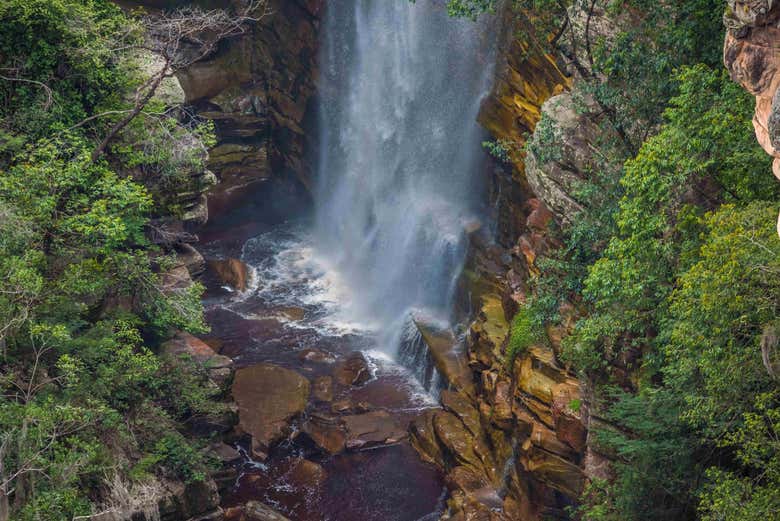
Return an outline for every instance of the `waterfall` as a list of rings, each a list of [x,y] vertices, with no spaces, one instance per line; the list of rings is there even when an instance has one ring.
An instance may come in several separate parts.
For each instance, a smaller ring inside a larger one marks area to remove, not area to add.
[[[387,331],[414,307],[447,317],[465,252],[464,227],[478,218],[483,202],[483,132],[476,122],[480,101],[488,89],[492,75],[492,43],[480,39],[494,33],[473,22],[449,18],[442,0],[329,0],[324,23],[321,51],[318,178],[315,190],[316,212],[315,237],[320,251],[351,288],[350,302],[345,304],[348,313],[380,327],[387,352],[398,348],[399,331]]]
[[[397,361],[402,365],[410,369],[417,380],[427,392],[437,399],[440,393],[445,387],[446,383],[436,367],[430,350],[423,337],[422,333],[410,314],[400,329],[401,333],[398,342],[398,348]]]

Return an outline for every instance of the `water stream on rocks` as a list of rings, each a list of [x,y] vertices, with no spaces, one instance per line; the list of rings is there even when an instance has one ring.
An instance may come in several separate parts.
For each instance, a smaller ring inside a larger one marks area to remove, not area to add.
[[[270,188],[233,214],[210,225],[200,234],[206,258],[239,257],[253,271],[252,284],[244,293],[233,292],[207,277],[206,308],[213,342],[240,367],[264,362],[294,370],[312,381],[332,375],[335,362],[358,350],[366,355],[372,378],[359,386],[334,386],[332,400],[312,400],[288,440],[271,450],[267,461],[252,461],[245,444],[238,482],[223,496],[225,508],[258,499],[295,521],[410,521],[438,519],[446,492],[439,472],[420,461],[407,442],[327,456],[297,431],[310,417],[331,418],[338,402],[357,410],[387,411],[402,429],[420,412],[436,405],[435,393],[444,385],[410,316],[424,315],[446,325],[465,251],[465,228],[479,216],[481,197],[482,134],[475,121],[481,97],[489,85],[492,60],[491,47],[477,37],[491,32],[467,22],[450,20],[439,0],[330,0],[324,22],[321,63],[319,154],[314,216],[303,218]],[[319,466],[300,465],[303,458]]]

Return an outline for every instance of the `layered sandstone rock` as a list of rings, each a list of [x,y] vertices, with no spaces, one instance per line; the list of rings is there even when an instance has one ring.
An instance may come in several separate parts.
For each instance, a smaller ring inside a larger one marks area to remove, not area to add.
[[[773,167],[774,175],[780,179],[780,29],[777,24],[780,19],[780,4],[769,0],[729,0],[724,20],[728,28],[724,48],[724,62],[730,73],[731,77],[756,97],[756,108],[753,123],[758,141],[767,153],[774,158]],[[780,218],[778,224],[778,232],[780,235]]]
[[[274,177],[296,182],[306,187],[310,185],[309,168],[305,159],[306,135],[304,129],[310,100],[315,90],[314,79],[316,75],[319,20],[322,8],[322,0],[269,0],[266,15],[243,35],[224,43],[215,54],[183,71],[179,76],[188,103],[196,106],[200,115],[215,122],[219,142],[210,152],[209,166],[219,177],[220,185],[212,191],[212,208],[228,207],[255,183]]]
[[[425,460],[435,463],[444,471],[450,491],[449,514],[456,519],[539,519],[562,516],[565,505],[578,499],[592,470],[603,469],[604,460],[588,447],[588,399],[576,377],[557,361],[556,354],[565,331],[550,330],[549,342],[535,345],[512,361],[506,352],[512,317],[527,298],[529,278],[538,274],[537,259],[557,244],[548,230],[554,221],[567,225],[583,207],[573,196],[574,187],[594,162],[585,152],[589,135],[599,126],[597,111],[577,111],[568,90],[570,80],[554,58],[530,51],[516,20],[509,20],[500,54],[496,86],[480,112],[480,121],[499,141],[512,144],[510,169],[497,167],[493,181],[499,225],[499,244],[493,243],[481,230],[471,234],[469,253],[459,285],[462,314],[473,319],[466,337],[468,367],[474,384],[473,392],[445,391],[441,394],[442,411],[428,411],[413,422],[409,434],[413,445]],[[545,110],[552,115],[564,144],[555,156],[526,158],[520,150]],[[591,466],[584,464],[589,453]]]

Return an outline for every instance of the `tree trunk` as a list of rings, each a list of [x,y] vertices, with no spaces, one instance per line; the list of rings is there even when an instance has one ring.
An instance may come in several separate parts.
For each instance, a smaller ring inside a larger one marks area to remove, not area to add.
[[[0,521],[10,521],[10,510],[8,498],[6,492],[0,487]]]

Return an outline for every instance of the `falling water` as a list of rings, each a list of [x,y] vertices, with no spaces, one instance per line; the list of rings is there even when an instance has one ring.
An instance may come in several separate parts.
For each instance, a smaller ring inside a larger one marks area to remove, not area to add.
[[[482,198],[482,132],[476,122],[479,104],[490,82],[493,46],[483,40],[491,31],[474,23],[447,17],[442,0],[333,0],[328,2],[321,59],[321,85],[319,184],[316,190],[317,216],[315,235],[321,250],[353,289],[347,312],[387,331],[414,307],[443,315],[448,313],[465,252],[464,227],[477,218]]]

